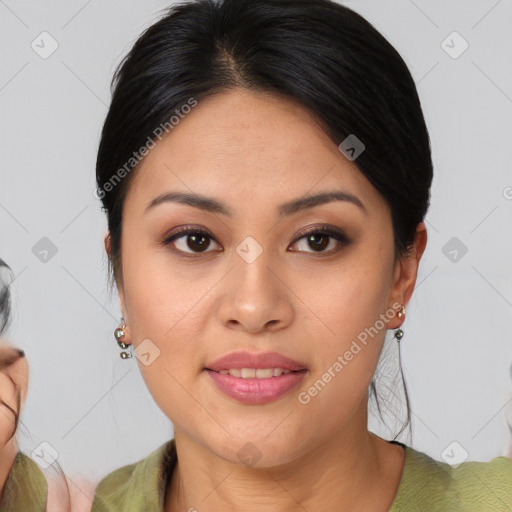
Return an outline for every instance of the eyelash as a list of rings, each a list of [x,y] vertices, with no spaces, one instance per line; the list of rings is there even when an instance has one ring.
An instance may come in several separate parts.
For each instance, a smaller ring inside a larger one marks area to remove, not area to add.
[[[344,247],[348,246],[351,242],[343,232],[326,225],[313,228],[300,234],[291,245],[295,244],[300,240],[314,234],[326,235],[331,238],[334,238],[339,244],[337,248],[326,251],[299,251],[313,254],[321,256],[323,255],[327,256],[337,253]],[[163,246],[168,246],[174,241],[187,235],[202,235],[218,243],[210,232],[196,228],[185,227],[179,229],[164,239],[161,244]],[[172,251],[189,258],[195,258],[212,251],[194,252],[188,252],[177,249],[171,249]]]

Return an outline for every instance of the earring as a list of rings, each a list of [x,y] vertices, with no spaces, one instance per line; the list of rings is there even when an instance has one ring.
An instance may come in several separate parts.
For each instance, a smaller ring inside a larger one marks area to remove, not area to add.
[[[403,337],[404,333],[402,329],[400,328],[399,328],[395,331],[394,336],[398,343]],[[403,318],[405,315],[406,310],[405,306],[401,306],[403,307],[398,311],[397,315],[399,319]]]
[[[130,346],[130,344],[126,344],[123,340],[126,333],[125,331],[126,325],[123,318],[121,318],[122,322],[122,325],[116,328],[114,332],[114,335],[118,344],[120,348],[124,349],[128,349]],[[132,354],[129,352],[121,352],[119,356],[123,359],[131,358]]]

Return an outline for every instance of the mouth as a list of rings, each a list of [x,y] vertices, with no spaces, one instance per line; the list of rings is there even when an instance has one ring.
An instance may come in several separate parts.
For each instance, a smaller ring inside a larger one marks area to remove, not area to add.
[[[292,370],[277,368],[235,368],[220,370],[216,371],[208,368],[204,370],[216,387],[219,390],[225,395],[243,404],[250,405],[261,405],[273,402],[289,394],[295,388],[299,385],[308,372],[308,369]]]
[[[308,371],[304,368],[299,370],[293,370],[281,368],[234,368],[219,370],[214,370],[206,367],[205,370],[215,372],[224,375],[231,375],[229,376],[245,379],[265,379],[277,377],[291,373],[294,373]]]
[[[244,404],[264,404],[275,401],[291,392],[303,379],[309,371],[303,363],[296,361],[277,352],[256,352],[241,351],[228,353],[215,361],[207,364],[204,370],[209,379],[223,394]]]

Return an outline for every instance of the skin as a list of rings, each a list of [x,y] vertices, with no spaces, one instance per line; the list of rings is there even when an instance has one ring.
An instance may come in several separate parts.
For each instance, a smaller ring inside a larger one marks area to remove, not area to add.
[[[284,97],[236,89],[204,99],[146,155],[134,177],[123,208],[122,273],[118,285],[121,309],[127,325],[125,340],[136,349],[143,339],[151,339],[161,354],[147,366],[137,359],[143,377],[155,401],[173,423],[179,462],[166,491],[165,511],[268,511],[341,510],[388,511],[396,493],[404,465],[404,450],[367,431],[367,391],[381,352],[386,328],[382,329],[306,406],[298,401],[298,392],[307,391],[366,328],[371,326],[397,302],[406,306],[414,288],[419,261],[426,245],[425,224],[418,225],[414,246],[409,257],[395,260],[391,216],[388,204],[353,163],[348,160],[303,107]],[[297,389],[266,405],[244,405],[220,392],[203,369],[220,356],[240,349],[255,352],[275,351],[305,364],[309,370]],[[325,190],[342,190],[358,197],[364,209],[346,201],[335,201],[279,219],[276,212],[280,203]],[[168,201],[144,213],[151,199],[170,190],[210,195],[234,211],[233,218]],[[343,230],[350,241],[347,245],[328,237],[320,249],[303,237],[303,230],[324,224]],[[161,242],[179,226],[190,226],[211,232],[204,251],[186,235],[165,247]],[[247,236],[253,237],[264,250],[256,260],[248,264],[235,250]],[[253,467],[242,464],[236,454],[250,441],[262,455]],[[394,330],[404,321],[395,315],[385,325]],[[106,252],[111,253],[108,232],[105,237]]]

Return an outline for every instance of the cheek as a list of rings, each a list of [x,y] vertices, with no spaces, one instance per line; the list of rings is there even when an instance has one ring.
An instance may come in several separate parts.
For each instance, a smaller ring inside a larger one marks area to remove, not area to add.
[[[125,302],[132,343],[135,350],[150,339],[149,353],[155,353],[157,357],[150,356],[150,364],[145,364],[137,358],[141,374],[154,400],[169,418],[187,416],[198,404],[191,399],[189,392],[193,387],[194,380],[201,372],[203,363],[198,345],[204,337],[200,334],[205,331],[206,323],[210,317],[205,309],[209,307],[207,292],[214,285],[217,278],[213,276],[190,278],[190,274],[178,271],[169,257],[159,251],[141,250],[127,253],[123,263]]]
[[[323,308],[318,311],[331,330],[322,329],[326,336],[310,336],[310,350],[315,366],[306,386],[302,389],[298,401],[303,407],[303,412],[310,420],[317,431],[322,431],[326,435],[334,435],[334,431],[349,420],[348,419],[364,410],[363,404],[366,404],[368,388],[378,363],[386,330],[386,324],[379,316],[386,312],[383,294],[376,288],[368,287],[368,279],[358,279],[353,274],[348,280],[339,282],[339,287],[328,296],[329,300],[323,299]],[[320,425],[314,418],[324,417]]]
[[[345,395],[346,399],[355,399],[363,393],[374,373],[382,347],[387,328],[386,318],[387,306],[391,283],[391,263],[369,253],[363,255],[354,253],[353,257],[344,261],[344,264],[331,269],[323,276],[316,275],[315,279],[308,283],[302,281],[303,287],[301,293],[313,315],[306,313],[312,319],[304,324],[316,327],[316,332],[309,331],[308,336],[313,360],[317,361],[315,376],[323,381],[334,382],[330,387],[334,393],[352,390],[351,397]]]
[[[137,359],[140,371],[148,389],[158,406],[171,421],[181,425],[181,421],[190,422],[196,422],[203,412],[194,397],[197,381],[202,371],[201,349],[199,344],[202,338],[200,322],[204,320],[204,314],[199,310],[187,308],[175,304],[167,307],[162,317],[155,316],[152,312],[147,311],[144,317],[142,313],[137,320],[139,332],[145,332],[158,349],[158,355],[148,366]]]
[[[327,335],[327,339],[335,344],[344,343],[357,336],[361,331],[374,325],[382,313],[386,311],[388,299],[391,288],[391,265],[379,258],[354,253],[350,259],[344,260],[342,264],[331,267],[324,272],[315,273],[314,277],[296,280],[301,283],[299,293],[311,310],[314,319],[321,320],[322,331]],[[325,342],[325,338],[321,336],[319,341]]]
[[[203,403],[202,397],[195,392],[195,379],[190,376],[188,362],[192,366],[195,362],[193,353],[187,353],[180,348],[169,350],[164,350],[159,357],[150,366],[144,366],[138,361],[141,374],[148,390],[156,404],[166,417],[172,422],[175,427],[186,428],[194,425],[209,424],[211,420],[207,413],[210,407]]]
[[[136,250],[127,251],[123,256],[123,268],[125,299],[128,318],[135,345],[143,338],[154,338],[155,343],[165,345],[164,340],[170,340],[189,323],[189,315],[193,317],[201,307],[200,299],[208,289],[208,282],[197,276],[193,276],[187,271],[175,264],[164,248],[154,248],[146,241],[141,243]],[[183,333],[177,337],[183,340]]]

